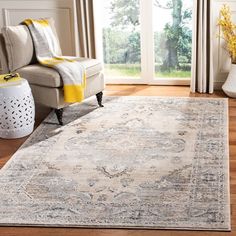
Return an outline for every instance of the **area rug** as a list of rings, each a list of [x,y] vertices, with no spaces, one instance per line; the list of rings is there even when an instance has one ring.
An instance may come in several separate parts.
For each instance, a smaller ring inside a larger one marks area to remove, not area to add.
[[[64,116],[65,125],[61,128],[57,123],[55,115],[51,113],[20,149],[0,171],[0,225],[79,227],[132,228],[208,230],[230,230],[229,171],[228,136],[228,104],[226,99],[139,97],[107,97],[104,102],[105,108],[98,108],[95,100],[90,100],[80,105],[74,105],[65,109]]]

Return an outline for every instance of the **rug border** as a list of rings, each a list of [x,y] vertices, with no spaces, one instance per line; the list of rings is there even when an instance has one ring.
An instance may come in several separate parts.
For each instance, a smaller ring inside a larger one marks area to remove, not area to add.
[[[231,196],[230,175],[230,153],[229,132],[229,100],[228,98],[225,102],[226,104],[225,109],[225,113],[227,117],[226,122],[227,129],[226,133],[227,143],[226,155],[228,160],[227,163],[227,170],[228,188],[228,203],[229,203],[227,207],[228,209],[228,213],[229,225],[228,227],[231,232],[232,227],[231,216]]]

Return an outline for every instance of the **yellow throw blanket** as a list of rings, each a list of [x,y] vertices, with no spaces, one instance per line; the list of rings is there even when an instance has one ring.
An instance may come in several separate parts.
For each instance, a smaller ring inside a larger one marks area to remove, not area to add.
[[[35,20],[31,19],[28,19],[23,22],[28,26],[31,33],[33,40],[37,59],[39,63],[47,67],[51,67],[58,71],[63,81],[64,85],[64,101],[68,103],[81,102],[84,98],[84,89],[86,84],[86,80],[85,69],[82,64],[78,62],[76,57],[64,57],[56,55],[56,51],[59,46],[56,39],[48,20],[46,19]]]

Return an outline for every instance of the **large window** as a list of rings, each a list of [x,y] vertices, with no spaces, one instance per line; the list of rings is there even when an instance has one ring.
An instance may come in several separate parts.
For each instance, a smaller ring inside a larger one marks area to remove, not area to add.
[[[141,67],[141,54],[140,31],[140,23],[139,19],[140,11],[139,0],[132,0],[128,1],[124,0],[104,0],[100,2],[102,2],[104,11],[102,24],[103,48],[103,56],[105,67],[105,74],[109,77],[116,77],[131,78],[140,77]]]
[[[192,8],[193,0],[94,0],[96,13],[95,24],[100,30],[100,49],[105,68],[105,75],[108,81],[118,83],[144,83],[148,84],[163,83],[172,83],[176,84],[186,82],[187,84],[191,76],[192,20]]]
[[[155,49],[155,77],[160,78],[168,78],[175,79],[179,78],[184,79],[190,79],[191,75],[191,68],[192,46],[192,6],[193,2],[190,0],[154,0],[153,5],[153,21]]]

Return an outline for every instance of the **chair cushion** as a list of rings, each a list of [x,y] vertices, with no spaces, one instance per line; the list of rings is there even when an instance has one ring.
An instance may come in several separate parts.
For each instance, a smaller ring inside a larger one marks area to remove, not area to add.
[[[103,67],[101,61],[100,61],[96,59],[83,58],[79,58],[78,61],[86,68],[86,72],[87,78],[88,78],[99,73],[103,70]]]
[[[62,82],[59,73],[55,70],[51,68],[45,67],[38,64],[32,64],[34,65],[29,65],[24,67],[17,70],[15,71],[20,74],[20,76],[28,80],[29,83],[32,84],[44,86],[49,87],[60,87],[62,86]]]
[[[15,71],[18,73],[24,78],[28,80],[30,84],[38,85],[48,87],[54,87],[52,88],[62,87],[63,85],[62,79],[57,71],[51,68],[46,67],[39,64],[32,64],[34,65],[29,65],[24,67],[17,70]],[[93,59],[80,58],[79,61],[83,64],[86,69],[87,80],[88,79],[93,76],[100,73],[102,69],[102,65],[99,60]]]

